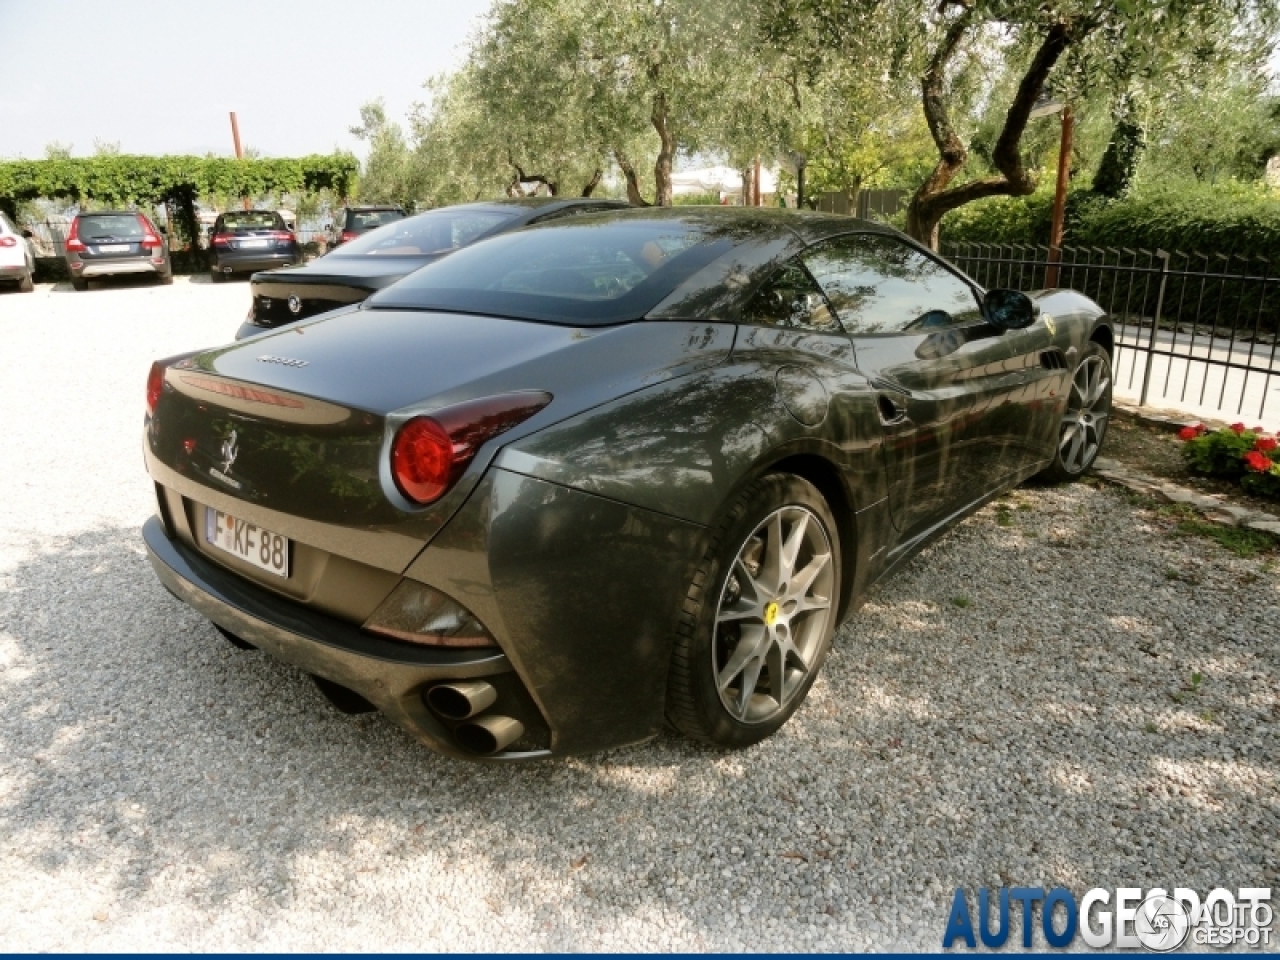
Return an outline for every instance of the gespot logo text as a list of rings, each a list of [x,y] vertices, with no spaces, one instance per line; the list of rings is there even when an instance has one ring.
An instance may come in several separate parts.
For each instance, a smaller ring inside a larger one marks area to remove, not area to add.
[[[1202,899],[1196,890],[1178,887],[1170,892],[1162,888],[1093,888],[1078,899],[1066,888],[1003,887],[993,891],[981,887],[973,904],[962,889],[956,889],[941,946],[947,950],[959,942],[973,949],[979,943],[990,949],[1004,948],[1010,936],[1011,911],[1021,911],[1021,946],[1067,948],[1078,938],[1089,947],[1102,949],[1145,948],[1154,952],[1169,952],[1190,942],[1194,948],[1270,947],[1274,915],[1269,887],[1214,888]]]

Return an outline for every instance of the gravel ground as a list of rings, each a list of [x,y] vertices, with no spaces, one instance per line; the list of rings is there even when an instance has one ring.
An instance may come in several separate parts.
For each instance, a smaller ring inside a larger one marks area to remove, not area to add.
[[[179,280],[173,287],[0,295],[5,490],[0,511],[0,950],[471,949],[728,950],[939,949],[953,888],[992,886],[1280,886],[1280,578],[1270,558],[1241,559],[1202,539],[1169,536],[1161,519],[1110,488],[1023,489],[967,522],[917,559],[846,626],[807,706],[776,738],[746,752],[725,755],[667,737],[639,748],[518,768],[469,766],[432,755],[377,715],[349,718],[330,709],[303,675],[258,654],[237,652],[157,584],[144,557],[137,529],[152,508],[139,450],[145,376],[151,358],[229,339],[248,302],[244,285],[211,286]]]

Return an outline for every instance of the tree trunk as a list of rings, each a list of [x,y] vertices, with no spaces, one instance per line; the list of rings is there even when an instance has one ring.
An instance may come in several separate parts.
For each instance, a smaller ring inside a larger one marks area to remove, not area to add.
[[[974,10],[969,6],[952,22],[922,77],[922,103],[927,123],[939,154],[938,162],[912,197],[907,211],[906,232],[918,241],[937,250],[939,223],[945,214],[974,200],[997,195],[1025,196],[1035,191],[1035,180],[1021,164],[1020,141],[1030,117],[1031,110],[1049,74],[1070,43],[1093,28],[1089,23],[1075,24],[1074,31],[1062,22],[1051,26],[1021,80],[993,152],[992,162],[1000,173],[953,187],[948,186],[965,164],[968,152],[952,125],[945,102],[947,65],[973,22]]]
[[[602,178],[603,172],[601,168],[597,167],[594,172],[591,178],[582,189],[581,196],[585,198],[591,197],[594,191],[599,184]]]
[[[667,114],[665,94],[659,92],[654,98],[651,119],[660,139],[660,147],[655,164],[655,198],[654,205],[670,207],[673,201],[672,178],[672,164],[675,151],[675,142],[670,130]]]
[[[800,161],[797,165],[797,209],[803,209],[806,204],[806,173],[807,161]]]
[[[619,151],[615,151],[615,159],[625,178],[627,187],[628,202],[634,206],[641,207],[647,207],[651,205],[645,200],[640,191],[638,177],[634,167],[627,157]]]

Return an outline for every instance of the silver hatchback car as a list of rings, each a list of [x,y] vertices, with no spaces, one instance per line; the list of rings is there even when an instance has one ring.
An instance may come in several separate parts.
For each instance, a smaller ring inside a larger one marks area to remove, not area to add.
[[[138,274],[154,275],[162,284],[172,284],[173,272],[166,238],[145,214],[134,211],[96,211],[78,214],[73,220],[65,245],[65,257],[73,287],[79,291],[87,290],[91,279],[117,275]]]

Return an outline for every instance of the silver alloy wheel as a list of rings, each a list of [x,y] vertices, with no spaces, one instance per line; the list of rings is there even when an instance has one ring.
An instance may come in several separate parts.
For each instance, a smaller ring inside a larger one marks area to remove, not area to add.
[[[712,645],[712,667],[721,702],[734,719],[747,724],[766,722],[791,704],[814,669],[833,614],[834,568],[828,534],[816,515],[801,506],[787,506],[775,511],[763,520],[741,546],[721,592]]]
[[[1073,474],[1081,472],[1091,464],[1101,444],[1109,415],[1109,403],[1104,402],[1110,382],[1108,365],[1102,356],[1087,356],[1074,373],[1066,412],[1063,419],[1059,439],[1060,458],[1064,469]]]

